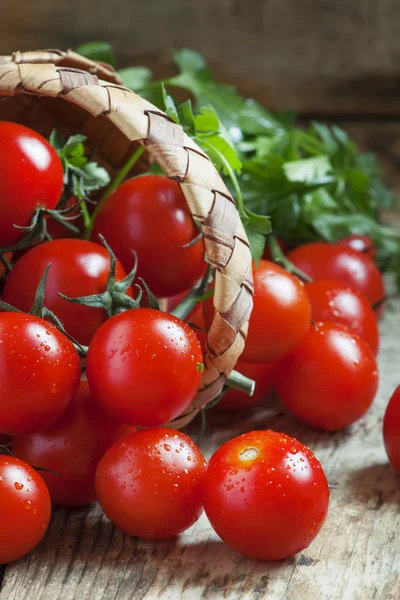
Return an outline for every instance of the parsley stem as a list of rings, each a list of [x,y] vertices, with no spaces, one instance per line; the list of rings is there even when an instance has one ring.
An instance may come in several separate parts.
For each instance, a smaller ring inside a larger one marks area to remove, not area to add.
[[[83,219],[84,229],[84,239],[89,239],[91,231],[91,219],[87,205],[85,200],[82,200],[79,206],[81,210]],[[86,237],[86,232],[90,229],[88,237]]]
[[[299,269],[285,256],[280,247],[274,234],[270,234],[268,239],[272,260],[277,264],[281,266],[285,269],[290,273],[298,277],[302,281],[306,283],[312,282],[312,279],[305,273]]]
[[[104,202],[108,197],[122,182],[136,163],[141,156],[145,151],[145,146],[140,146],[121,169],[111,183],[107,187],[101,196],[91,217],[90,222],[87,227],[85,225],[84,239],[89,239],[92,231],[95,220]]]

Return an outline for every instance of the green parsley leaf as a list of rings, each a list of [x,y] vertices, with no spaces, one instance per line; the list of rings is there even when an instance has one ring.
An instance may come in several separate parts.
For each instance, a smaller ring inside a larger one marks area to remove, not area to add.
[[[101,41],[93,41],[81,45],[74,50],[79,54],[91,60],[103,62],[115,67],[116,65],[116,61],[112,46],[110,43]]]

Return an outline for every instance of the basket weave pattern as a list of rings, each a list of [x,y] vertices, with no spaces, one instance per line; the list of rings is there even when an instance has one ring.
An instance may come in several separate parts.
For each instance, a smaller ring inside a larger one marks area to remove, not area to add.
[[[233,199],[209,158],[184,132],[181,126],[171,121],[168,116],[133,92],[117,84],[118,77],[111,67],[89,61],[71,52],[43,51],[0,57],[0,120],[12,120],[30,126],[47,136],[55,126],[62,133],[81,133],[87,136],[94,157],[112,172],[117,171],[140,145],[144,145],[151,158],[157,161],[168,177],[179,182],[194,218],[200,225],[204,237],[208,262],[217,270],[214,296],[215,316],[207,338],[207,352],[201,386],[193,404],[172,424],[176,427],[184,426],[206,404],[218,395],[244,347],[252,305],[253,287],[250,250],[247,238]]]

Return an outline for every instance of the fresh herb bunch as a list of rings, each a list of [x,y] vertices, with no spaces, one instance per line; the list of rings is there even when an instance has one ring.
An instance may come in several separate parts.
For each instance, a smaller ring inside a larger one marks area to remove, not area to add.
[[[381,181],[382,171],[373,153],[361,153],[341,128],[312,121],[306,129],[296,126],[294,114],[288,111],[271,113],[252,100],[241,97],[233,87],[216,83],[205,60],[199,53],[186,49],[172,52],[179,74],[161,81],[154,81],[150,70],[144,67],[130,67],[119,71],[125,86],[140,94],[167,112],[171,119],[182,124],[185,130],[208,154],[232,191],[249,237],[254,259],[259,260],[263,253],[267,236],[271,228],[291,245],[318,240],[334,242],[351,234],[368,234],[377,246],[379,266],[395,272],[400,286],[400,238],[392,229],[379,224],[379,210],[393,206],[393,195]],[[194,100],[194,110],[190,99],[177,106],[172,93],[178,88],[186,89]],[[116,64],[110,46],[108,62]],[[102,44],[102,59],[104,60],[104,44]],[[91,46],[91,58],[96,57]]]

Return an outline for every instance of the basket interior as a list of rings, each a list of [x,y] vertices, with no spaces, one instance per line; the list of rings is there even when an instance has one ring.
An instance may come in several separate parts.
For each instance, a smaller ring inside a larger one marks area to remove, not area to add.
[[[87,151],[91,157],[108,170],[111,176],[115,175],[125,164],[140,145],[137,141],[132,142],[108,119],[102,115],[95,117],[79,106],[60,98],[42,97],[18,93],[13,96],[2,98],[0,104],[0,121],[12,121],[29,127],[37,131],[47,138],[53,129],[57,129],[65,138],[78,133],[87,136]],[[149,153],[144,153],[134,167],[133,173],[142,173],[148,170],[150,163]]]

